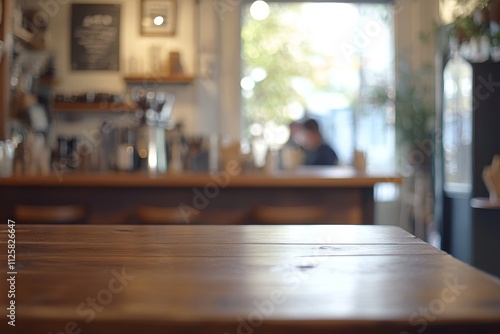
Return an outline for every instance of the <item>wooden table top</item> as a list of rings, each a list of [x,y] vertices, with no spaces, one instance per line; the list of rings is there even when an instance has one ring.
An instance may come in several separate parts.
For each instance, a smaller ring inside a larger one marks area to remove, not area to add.
[[[374,333],[379,334],[440,333],[500,333],[500,281],[457,260],[397,227],[376,226],[154,226],[24,225],[18,224],[16,228],[16,328],[9,327],[10,333],[108,333],[327,333]],[[7,232],[5,224],[0,234],[3,254],[7,252]],[[4,274],[8,271],[6,255],[2,255],[0,268]],[[6,310],[6,291],[1,291],[0,308]],[[4,314],[0,328],[6,328],[8,319]]]
[[[117,172],[113,173],[62,173],[43,176],[30,176],[24,175],[7,178],[0,178],[0,187],[4,186],[27,187],[31,186],[86,187],[203,187],[210,183],[222,187],[241,187],[248,188],[271,187],[337,187],[341,188],[364,187],[372,187],[377,183],[385,182],[394,183],[403,183],[403,177],[388,173],[360,173],[351,168],[341,167],[305,168],[294,171],[278,171],[271,174],[252,172],[237,174],[231,172],[231,170],[222,171],[220,176],[207,173],[185,172],[176,174],[172,173],[158,174]]]

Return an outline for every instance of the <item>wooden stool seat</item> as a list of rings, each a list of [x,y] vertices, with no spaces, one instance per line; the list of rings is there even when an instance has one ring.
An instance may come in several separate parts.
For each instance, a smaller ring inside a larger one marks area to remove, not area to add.
[[[247,221],[249,214],[249,210],[243,209],[221,208],[223,209],[218,209],[204,210],[200,212],[200,216],[199,221],[204,225],[239,225],[243,224]]]
[[[197,215],[195,214],[189,215],[189,220],[187,220],[185,216],[179,207],[164,207],[144,206],[140,206],[136,212],[136,216],[138,220],[138,223],[147,224],[172,224],[177,225],[193,223],[197,221]]]
[[[70,205],[50,206],[28,205],[19,205],[14,208],[14,215],[16,222],[23,223],[34,223],[47,224],[84,222],[86,217],[86,211],[84,207],[80,205]]]
[[[259,206],[254,209],[253,216],[258,223],[267,224],[302,224],[325,223],[327,218],[327,213],[325,209],[321,207],[311,206],[289,206],[285,207],[277,206]]]

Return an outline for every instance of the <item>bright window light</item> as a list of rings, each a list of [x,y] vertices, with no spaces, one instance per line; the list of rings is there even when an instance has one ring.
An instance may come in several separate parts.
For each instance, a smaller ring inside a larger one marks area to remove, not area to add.
[[[252,17],[256,20],[260,20],[258,21],[264,20],[269,16],[270,10],[269,5],[264,1],[258,0],[260,1],[256,1],[251,5],[250,9],[250,13]]]
[[[335,149],[341,164],[352,164],[354,150],[362,150],[368,152],[367,170],[388,172],[396,168],[395,147],[396,147],[392,97],[387,93],[385,103],[380,103],[372,97],[379,92],[391,92],[394,87],[394,55],[393,6],[385,4],[334,3],[318,2],[272,2],[256,1],[242,5],[241,52],[242,63],[241,82],[243,137],[250,142],[263,140],[269,144],[281,142],[285,133],[284,129],[294,120],[299,120],[305,116],[314,118],[320,123],[323,139]],[[255,124],[260,124],[265,131],[255,131]]]

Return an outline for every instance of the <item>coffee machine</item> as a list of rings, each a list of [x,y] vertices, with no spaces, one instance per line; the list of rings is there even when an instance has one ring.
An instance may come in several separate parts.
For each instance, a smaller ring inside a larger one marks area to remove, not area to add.
[[[137,151],[137,166],[139,170],[146,170],[151,173],[163,173],[167,171],[167,160],[166,139],[165,132],[170,123],[173,106],[175,102],[175,97],[173,94],[160,90],[137,89],[132,93],[132,97],[139,107],[140,126],[137,130],[136,153]]]

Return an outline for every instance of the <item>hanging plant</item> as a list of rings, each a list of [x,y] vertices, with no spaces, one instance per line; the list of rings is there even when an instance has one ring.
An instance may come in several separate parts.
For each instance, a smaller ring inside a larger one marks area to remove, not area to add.
[[[483,62],[489,59],[496,61],[500,61],[500,0],[478,0],[474,1],[464,0],[457,0],[455,10],[456,18],[450,25],[444,27],[448,30],[451,39],[458,42],[459,52],[463,57],[473,62]]]
[[[474,21],[473,15],[469,15],[467,16],[463,15],[456,18],[456,19],[452,25],[452,29],[451,30],[452,34],[456,37],[459,42],[463,42],[473,37],[479,36],[480,32],[480,28],[476,24]]]

